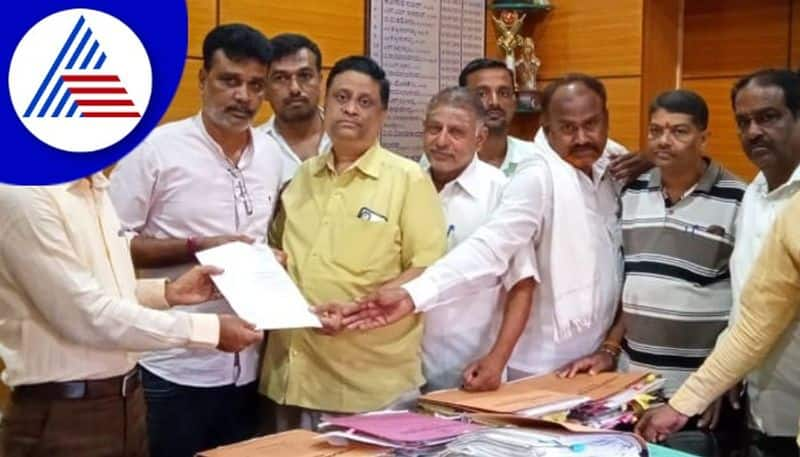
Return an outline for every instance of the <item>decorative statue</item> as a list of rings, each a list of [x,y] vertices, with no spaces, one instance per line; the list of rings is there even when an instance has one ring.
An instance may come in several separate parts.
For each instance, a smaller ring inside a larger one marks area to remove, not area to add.
[[[518,47],[522,46],[523,42],[522,37],[518,34],[526,15],[525,13],[520,17],[519,13],[514,10],[500,10],[499,17],[491,16],[495,25],[495,31],[497,35],[497,45],[502,50],[505,55],[505,62],[509,69],[513,72],[515,71],[515,52]]]
[[[526,37],[521,47],[521,52],[522,56],[520,60],[516,65],[516,73],[518,89],[526,91],[532,91],[536,89],[536,81],[538,70],[541,64],[540,60],[534,54],[535,50],[534,43],[530,37]]]

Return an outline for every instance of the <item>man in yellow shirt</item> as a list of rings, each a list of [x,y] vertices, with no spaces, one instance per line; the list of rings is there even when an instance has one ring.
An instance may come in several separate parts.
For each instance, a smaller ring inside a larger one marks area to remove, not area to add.
[[[762,362],[800,310],[800,231],[796,225],[800,217],[800,194],[793,197],[776,221],[772,232],[767,240],[753,269],[749,280],[742,293],[739,318],[698,371],[689,378],[672,398],[668,404],[650,411],[644,416],[637,427],[637,432],[649,441],[659,441],[683,426],[691,416],[699,414],[712,402]]]
[[[381,147],[378,136],[385,119],[389,96],[389,82],[379,65],[367,57],[347,57],[334,64],[327,81],[324,122],[333,145],[328,152],[304,162],[282,196],[282,211],[276,223],[274,240],[288,255],[288,271],[313,306],[350,302],[388,283],[400,284],[414,277],[442,255],[446,246],[444,218],[434,186],[418,165]],[[321,413],[356,413],[403,405],[413,401],[424,381],[421,370],[422,321],[420,315],[411,315],[390,326],[370,331],[346,331],[336,335],[328,335],[308,329],[275,331],[270,334],[262,372],[261,391],[276,403],[276,426],[278,430],[297,427],[316,428]]]

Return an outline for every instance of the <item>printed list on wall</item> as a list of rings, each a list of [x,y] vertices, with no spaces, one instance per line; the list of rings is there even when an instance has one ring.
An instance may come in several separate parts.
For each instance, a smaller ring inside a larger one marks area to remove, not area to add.
[[[388,149],[408,157],[417,158],[422,154],[422,125],[425,107],[431,96],[443,88],[457,85],[459,72],[469,61],[484,55],[485,23],[485,0],[370,0],[369,54],[384,68],[391,83],[391,93],[388,114],[381,137],[382,145]]]

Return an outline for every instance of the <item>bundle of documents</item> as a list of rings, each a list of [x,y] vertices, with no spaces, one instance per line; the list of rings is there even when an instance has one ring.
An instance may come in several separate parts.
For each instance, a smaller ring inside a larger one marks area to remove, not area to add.
[[[603,373],[595,375],[581,374],[569,379],[560,378],[553,374],[526,378],[504,384],[497,391],[471,393],[458,389],[438,391],[422,396],[419,401],[423,408],[436,412],[484,412],[514,414],[527,417],[540,417],[559,412],[566,412],[585,403],[607,399],[624,392],[647,377],[648,373],[639,372],[635,373]]]
[[[265,245],[243,243],[236,241],[195,253],[197,258],[201,264],[214,266],[224,269],[223,274],[211,276],[216,286],[239,317],[255,325],[257,329],[284,329],[322,326],[318,317],[309,310],[309,305],[299,290],[284,269],[275,258],[270,248]]]
[[[386,455],[385,449],[358,443],[352,443],[345,446],[333,446],[319,439],[319,434],[304,430],[292,430],[287,432],[270,435],[205,451],[199,453],[197,457],[381,457]]]
[[[432,455],[442,449],[444,445],[461,435],[482,428],[477,425],[425,415],[401,411],[386,411],[377,413],[372,413],[343,417],[327,418],[320,428],[326,432],[322,436],[331,444],[345,444],[349,442],[359,442],[393,449],[392,455],[412,456],[423,455]]]
[[[565,431],[504,427],[502,428],[487,428],[464,435],[449,443],[444,450],[436,456],[441,457],[553,457],[570,456],[613,457],[640,457],[645,447],[634,435],[618,433],[576,433]]]
[[[639,407],[644,399],[652,398],[650,394],[661,389],[664,379],[653,375],[648,376],[619,393],[609,397],[585,403],[571,410],[567,415],[567,419],[593,428],[606,429],[611,429],[623,424],[633,424],[637,419],[637,414],[642,412],[645,407]]]

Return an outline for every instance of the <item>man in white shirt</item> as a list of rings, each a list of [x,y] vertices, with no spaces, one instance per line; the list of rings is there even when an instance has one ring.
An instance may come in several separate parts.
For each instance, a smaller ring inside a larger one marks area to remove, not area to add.
[[[322,111],[319,106],[322,78],[321,72],[322,56],[319,47],[307,37],[299,34],[286,33],[274,36],[271,40],[273,55],[269,68],[266,90],[266,98],[272,109],[274,114],[267,122],[258,128],[275,140],[280,147],[280,155],[283,166],[282,182],[286,183],[293,177],[297,169],[303,161],[326,151],[331,145],[330,139],[324,130],[322,119]]]
[[[76,456],[147,456],[147,444],[144,401],[136,363],[138,355],[132,352],[181,347],[237,351],[260,340],[263,334],[234,316],[167,311],[171,306],[198,303],[217,295],[206,273],[217,271],[208,267],[196,267],[171,283],[155,279],[136,281],[126,238],[121,234],[119,222],[107,194],[108,182],[100,172],[90,177],[63,184],[42,187],[0,186],[0,234],[0,354],[6,366],[1,379],[13,389],[9,406],[3,418],[4,433],[0,454],[10,457],[25,456],[71,457]]]
[[[142,276],[175,276],[195,264],[194,253],[229,241],[264,242],[280,187],[282,167],[277,144],[269,137],[255,131],[250,124],[263,101],[271,47],[264,35],[244,24],[217,26],[204,40],[204,66],[199,73],[203,110],[196,116],[161,126],[120,163],[112,175],[111,195],[125,230],[135,233],[131,246],[133,259]],[[254,345],[234,355],[201,349],[183,349],[153,352],[144,355],[141,361],[145,394],[148,404],[148,424],[152,457],[190,457],[199,451],[247,438],[255,433],[257,410],[257,379],[259,371],[259,347]],[[195,306],[192,311],[232,312],[226,300],[218,299]]]
[[[505,367],[530,314],[535,272],[527,251],[521,251],[512,261],[508,271],[498,279],[497,284],[459,301],[456,306],[441,307],[426,313],[423,343],[423,371],[427,382],[425,389],[429,391],[463,386],[467,391],[495,390],[504,379]],[[430,174],[440,197],[448,226],[447,234],[449,247],[456,246],[481,225],[498,203],[507,178],[499,171],[478,159],[476,152],[486,138],[485,112],[479,98],[466,88],[454,87],[445,89],[433,97],[428,105],[423,126],[423,141]]]
[[[533,327],[529,327],[516,346],[518,351],[525,351],[518,359],[513,355],[508,366],[522,375],[551,372],[576,356],[591,353],[601,342],[614,317],[622,279],[621,234],[618,217],[621,183],[613,179],[608,171],[610,155],[606,149],[608,122],[605,88],[599,80],[586,75],[570,74],[551,83],[543,93],[544,129],[536,139],[540,160],[530,160],[515,173],[504,190],[500,204],[483,226],[418,277],[399,288],[385,288],[363,300],[341,323],[348,328],[369,328],[388,324],[414,311],[425,311],[468,295],[484,287],[505,271],[512,256],[523,247],[534,251],[541,281],[534,293]]]

